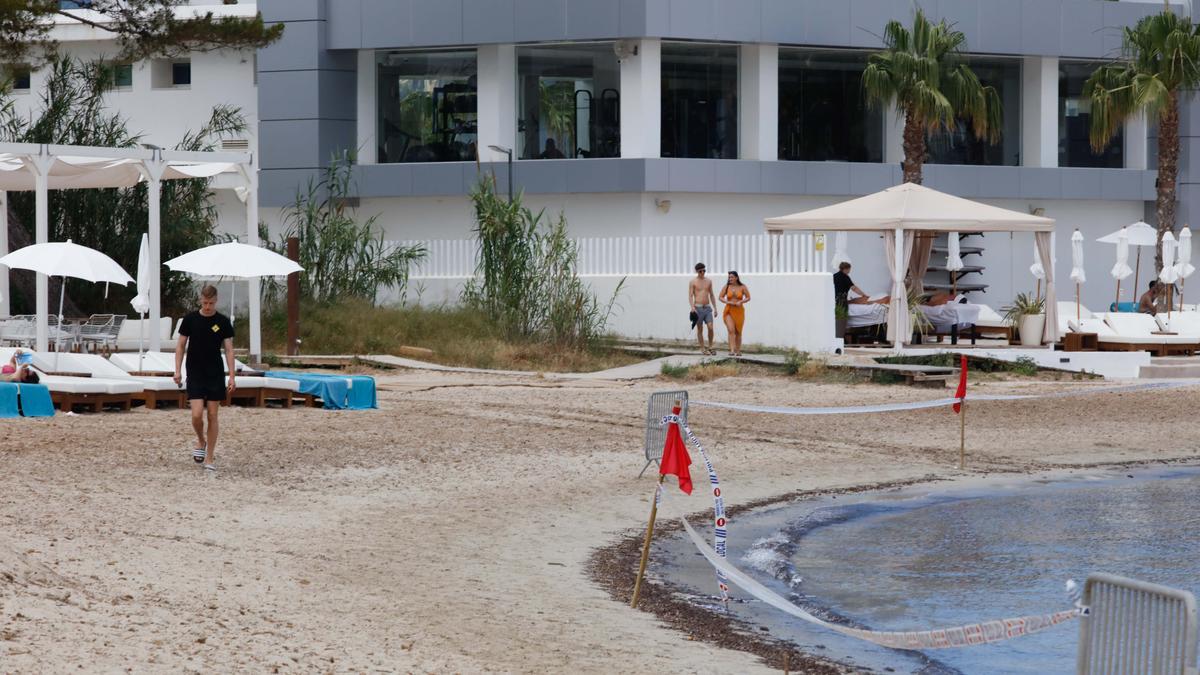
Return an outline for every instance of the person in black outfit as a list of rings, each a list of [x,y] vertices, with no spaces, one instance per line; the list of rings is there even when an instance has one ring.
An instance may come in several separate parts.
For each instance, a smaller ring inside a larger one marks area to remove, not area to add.
[[[835,305],[844,308],[851,304],[890,304],[890,299],[889,295],[872,301],[868,295],[856,286],[849,275],[852,266],[849,262],[841,261],[838,267],[839,271],[833,274],[833,279],[835,294]],[[852,291],[858,295],[855,299],[850,300],[848,294]]]
[[[176,348],[174,380],[178,386],[182,383],[182,369],[186,351],[187,395],[191,408],[192,422],[198,441],[192,453],[195,462],[202,463],[207,471],[215,472],[215,447],[217,442],[219,405],[235,390],[235,365],[232,340],[235,334],[230,319],[217,311],[217,288],[207,284],[200,292],[200,310],[191,312],[182,319]],[[225,367],[222,363],[222,350],[224,350],[228,371],[228,384],[225,378]],[[205,408],[207,408],[207,435],[204,426]]]

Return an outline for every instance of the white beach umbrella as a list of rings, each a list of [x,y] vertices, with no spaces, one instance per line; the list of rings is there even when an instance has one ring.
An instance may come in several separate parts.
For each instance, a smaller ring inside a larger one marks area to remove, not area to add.
[[[1180,303],[1183,304],[1183,289],[1186,279],[1195,271],[1195,267],[1190,262],[1192,249],[1191,242],[1192,235],[1189,227],[1185,226],[1180,233],[1178,241],[1178,261],[1176,266],[1181,286],[1181,294]]]
[[[1119,303],[1121,281],[1133,274],[1133,270],[1128,266],[1129,248],[1129,240],[1126,228],[1122,228],[1118,233],[1116,244],[1116,262],[1110,272],[1111,276],[1116,280],[1116,298],[1114,302],[1114,309]]]
[[[145,232],[142,236],[139,251],[136,285],[137,293],[131,301],[131,306],[141,317],[139,324],[139,371],[142,371],[145,337],[146,314],[150,311],[150,256],[148,236]]]
[[[1175,265],[1175,258],[1176,242],[1175,238],[1171,232],[1164,232],[1162,240],[1162,261],[1163,267],[1159,274],[1159,280],[1168,285],[1168,292],[1167,307],[1169,316],[1173,303],[1173,293],[1174,283],[1178,278],[1178,271]]]
[[[1041,282],[1045,277],[1045,271],[1040,258],[1036,243],[1035,241],[1033,249],[1033,263],[1029,268],[1031,273],[1037,280],[1037,297],[1040,298],[1041,286]]]
[[[68,242],[50,242],[27,246],[0,258],[0,264],[13,269],[24,269],[52,276],[64,277],[60,287],[59,327],[62,326],[66,276],[94,282],[128,284],[134,281],[118,263],[100,251]]]
[[[268,249],[234,242],[228,242],[210,246],[187,253],[167,261],[163,263],[172,270],[210,278],[230,277],[238,279],[285,276],[304,270],[297,263]],[[231,293],[231,309],[233,305],[233,298]]]
[[[1101,238],[1097,242],[1116,244],[1121,232],[1126,232],[1129,246],[1137,247],[1134,275],[1134,282],[1135,294],[1140,278],[1140,256],[1142,247],[1158,247],[1157,231],[1154,227],[1142,221],[1139,221]]]
[[[1076,286],[1077,322],[1081,320],[1080,312],[1081,298],[1080,287],[1082,283],[1086,282],[1086,277],[1084,268],[1083,251],[1083,236],[1077,228],[1071,237],[1072,255],[1072,269],[1069,277],[1075,282]]]
[[[960,241],[958,232],[949,232],[947,236],[947,251],[946,268],[949,274],[952,285],[952,292],[956,293],[956,285],[958,277],[957,272],[961,270],[964,266],[961,256]]]
[[[852,262],[848,254],[848,240],[847,233],[843,231],[835,232],[834,242],[833,265],[835,269],[843,262],[848,263]]]

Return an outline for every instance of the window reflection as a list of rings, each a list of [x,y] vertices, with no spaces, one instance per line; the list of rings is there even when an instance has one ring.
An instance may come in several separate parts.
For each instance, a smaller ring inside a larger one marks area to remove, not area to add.
[[[1123,129],[1119,129],[1101,154],[1093,153],[1089,140],[1089,130],[1091,122],[1091,100],[1083,95],[1084,82],[1100,64],[1085,62],[1059,62],[1059,167],[1070,167],[1122,168],[1124,164],[1124,146]]]
[[[1003,121],[999,142],[995,144],[976,137],[967,123],[959,121],[954,130],[937,132],[929,135],[927,142],[928,162],[942,164],[989,165],[1016,166],[1020,164],[1021,66],[1019,61],[998,59],[992,60],[970,59],[968,63],[982,85],[994,87],[1000,100]]]
[[[861,87],[861,75],[866,62],[866,55],[853,52],[825,52],[797,49],[781,49],[779,56],[779,159],[786,160],[878,162],[883,160],[884,130],[883,111],[866,107]]]
[[[378,90],[378,161],[382,163],[419,162],[474,161],[477,156],[477,75],[476,54],[473,50],[436,52],[385,52],[377,55]]]
[[[733,159],[738,158],[738,48],[734,46],[664,44],[662,48],[661,153],[663,157]]]
[[[518,122],[518,156],[522,159],[546,159],[618,157],[620,153],[620,68],[611,43],[518,48],[517,52],[519,97]]]

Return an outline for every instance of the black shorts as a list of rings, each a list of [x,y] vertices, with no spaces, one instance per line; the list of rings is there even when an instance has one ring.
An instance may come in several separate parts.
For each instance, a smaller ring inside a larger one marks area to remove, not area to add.
[[[189,376],[186,385],[187,396],[188,400],[202,400],[210,402],[218,402],[225,401],[227,394],[224,377],[212,378],[193,378]]]

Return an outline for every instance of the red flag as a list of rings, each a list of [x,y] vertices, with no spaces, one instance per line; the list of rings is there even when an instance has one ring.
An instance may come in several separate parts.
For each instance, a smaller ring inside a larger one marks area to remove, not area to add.
[[[967,357],[961,354],[960,373],[960,378],[957,390],[955,394],[954,398],[959,399],[960,402],[953,405],[953,410],[958,414],[961,408],[961,401],[965,398],[967,391]]]
[[[668,426],[662,457],[660,463],[660,475],[677,475],[680,490],[690,495],[692,491],[692,482],[689,469],[691,461],[677,423],[671,422]],[[678,415],[681,409],[677,407],[673,409],[673,414]]]

